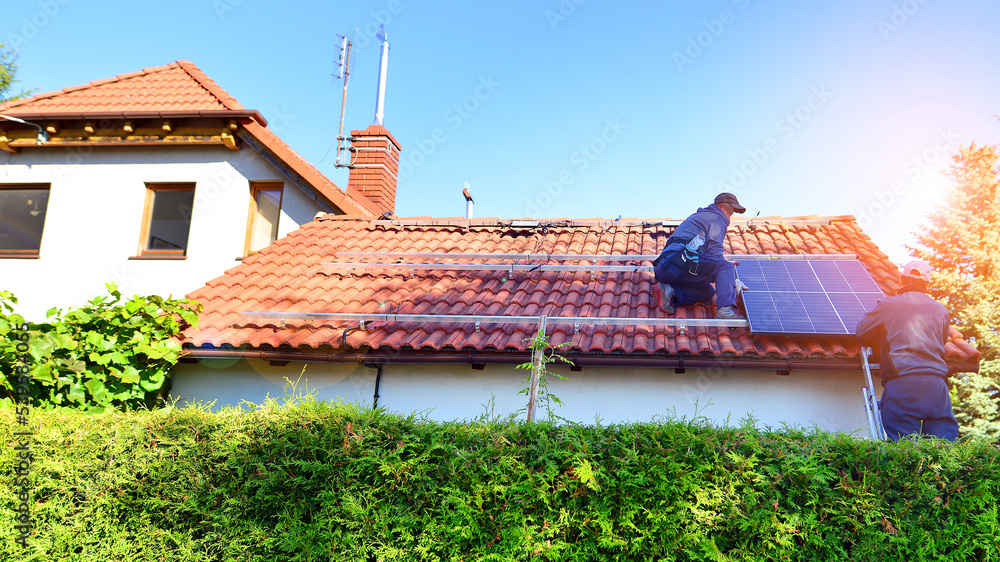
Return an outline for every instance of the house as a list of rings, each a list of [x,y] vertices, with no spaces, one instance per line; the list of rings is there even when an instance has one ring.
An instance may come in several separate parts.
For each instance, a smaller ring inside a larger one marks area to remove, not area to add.
[[[398,144],[381,125],[353,132],[358,167],[352,170],[346,190],[337,186],[296,153],[271,130],[261,112],[245,108],[190,61],[180,61],[0,104],[0,286],[19,298],[18,313],[40,321],[48,308],[76,306],[106,292],[103,284],[114,280],[124,293],[182,296],[323,213],[376,217],[393,208]],[[386,152],[382,167],[365,167],[364,158],[379,150]]]
[[[557,415],[580,422],[646,421],[661,416],[706,417],[719,423],[751,415],[764,425],[816,426],[831,431],[858,432],[867,427],[861,389],[865,383],[855,337],[762,336],[750,332],[745,323],[715,320],[712,306],[678,307],[674,325],[644,325],[643,319],[663,319],[647,267],[680,221],[669,219],[633,220],[563,220],[361,217],[326,215],[305,225],[188,295],[205,304],[199,327],[183,333],[187,355],[172,373],[172,395],[183,400],[216,401],[216,406],[282,396],[286,379],[308,385],[321,398],[338,398],[446,420],[515,413],[525,406],[526,371],[514,367],[531,360],[527,341],[536,334],[538,317],[579,319],[568,323],[548,323],[547,337],[574,366],[553,364],[552,370],[567,378],[549,380],[549,390],[564,403]],[[764,256],[855,255],[885,292],[896,290],[896,268],[850,216],[734,220],[727,235],[727,251],[747,259]],[[953,329],[946,355],[954,372],[978,370],[979,354]],[[579,256],[644,256],[613,272]],[[554,258],[576,255],[577,270],[534,266],[569,263]],[[532,254],[531,259],[491,259],[488,254]],[[615,326],[613,319],[634,319]]]

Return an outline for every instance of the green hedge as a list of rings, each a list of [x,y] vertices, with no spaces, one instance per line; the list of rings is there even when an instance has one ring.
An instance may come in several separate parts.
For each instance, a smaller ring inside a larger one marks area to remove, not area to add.
[[[767,432],[745,426],[717,430],[698,420],[598,427],[500,421],[443,424],[306,398],[291,406],[270,405],[211,413],[196,409],[88,414],[67,410],[35,411],[30,419],[33,428],[30,508],[34,526],[25,549],[16,543],[16,453],[11,445],[0,451],[0,560],[338,560],[956,560],[1000,560],[997,505],[1000,501],[1000,451],[985,443],[910,442],[877,444],[838,435],[790,430]],[[0,424],[9,445],[20,428],[11,407],[1,407]]]

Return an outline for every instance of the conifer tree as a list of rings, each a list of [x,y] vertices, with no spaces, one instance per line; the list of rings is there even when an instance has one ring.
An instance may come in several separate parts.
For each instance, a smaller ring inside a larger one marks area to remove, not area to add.
[[[16,95],[11,93],[14,83],[18,81],[14,78],[17,70],[16,57],[12,51],[8,50],[5,44],[0,43],[0,103],[23,97],[31,93],[26,91]]]
[[[1000,317],[1000,156],[995,145],[977,147],[974,143],[953,155],[953,162],[948,175],[953,186],[947,204],[933,212],[917,234],[918,245],[907,248],[917,257],[925,261],[934,269],[930,293],[950,311],[953,323],[983,356],[979,374],[960,374],[953,379],[952,398],[963,436],[1000,440]]]

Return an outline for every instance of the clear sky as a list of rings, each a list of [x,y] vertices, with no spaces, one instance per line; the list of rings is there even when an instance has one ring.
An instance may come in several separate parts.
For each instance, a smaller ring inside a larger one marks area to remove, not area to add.
[[[27,0],[4,3],[0,40],[18,51],[20,87],[44,92],[183,59],[191,60],[247,108],[260,110],[280,137],[343,188],[347,173],[334,167],[342,87],[333,77],[339,34],[351,34],[354,44],[345,129],[362,129],[373,123],[379,51],[373,32],[384,22],[391,45],[385,124],[404,148],[396,208],[397,216],[462,216],[464,182],[470,183],[478,217],[684,217],[723,190],[736,193],[751,215],[857,215],[866,231],[897,262],[907,259],[902,246],[948,185],[942,173],[961,144],[1000,144],[1000,1],[980,0],[850,0],[826,2],[536,0],[307,2],[250,0],[181,0],[165,2],[63,0]]]

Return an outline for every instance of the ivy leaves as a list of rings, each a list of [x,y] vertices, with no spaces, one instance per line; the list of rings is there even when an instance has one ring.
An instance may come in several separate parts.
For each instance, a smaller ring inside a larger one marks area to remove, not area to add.
[[[83,307],[64,312],[56,307],[48,311],[46,323],[30,324],[29,356],[31,361],[32,399],[35,405],[49,404],[75,407],[90,410],[101,410],[111,407],[128,407],[151,406],[167,378],[169,370],[179,360],[181,345],[173,337],[187,326],[196,326],[201,305],[187,299],[167,299],[157,296],[136,296],[124,301],[115,283],[108,283],[109,296],[98,296]],[[12,397],[11,372],[15,351],[10,335],[13,327],[24,323],[23,317],[12,313],[16,299],[10,292],[0,291],[0,392]]]

